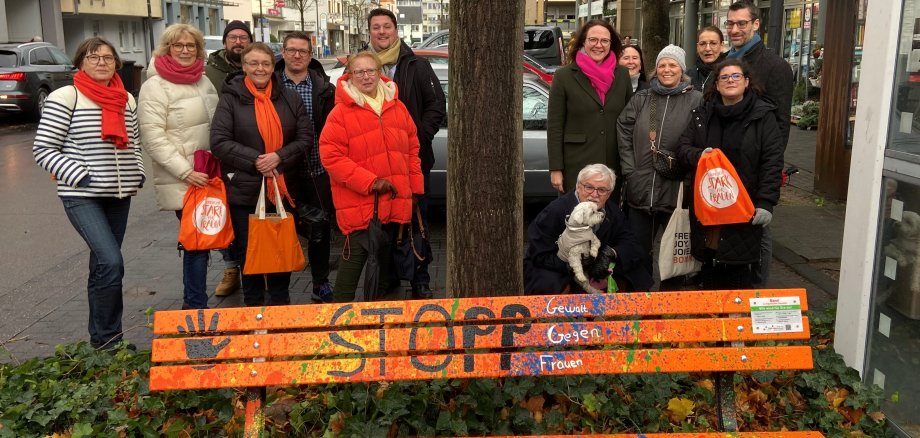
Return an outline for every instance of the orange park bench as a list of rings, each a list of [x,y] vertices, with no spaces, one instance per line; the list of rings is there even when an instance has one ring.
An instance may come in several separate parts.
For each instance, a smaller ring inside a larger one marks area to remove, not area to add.
[[[481,297],[473,298],[170,311],[155,312],[150,379],[151,391],[221,388],[247,388],[245,436],[259,436],[264,428],[263,407],[265,387],[334,383],[626,373],[716,372],[721,421],[721,429],[732,433],[650,434],[638,436],[701,437],[817,438],[823,435],[815,432],[735,433],[736,427],[731,373],[736,371],[812,369],[813,365],[808,320],[801,312],[808,309],[805,289],[772,290],[704,291],[544,296]],[[633,434],[608,436],[637,437]]]

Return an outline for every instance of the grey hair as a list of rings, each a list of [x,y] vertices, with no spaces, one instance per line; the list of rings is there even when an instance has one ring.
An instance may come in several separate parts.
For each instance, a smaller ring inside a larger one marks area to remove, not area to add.
[[[591,177],[598,175],[604,177],[610,181],[611,188],[615,185],[616,179],[615,172],[604,164],[589,164],[579,171],[577,178],[577,182],[581,182]]]

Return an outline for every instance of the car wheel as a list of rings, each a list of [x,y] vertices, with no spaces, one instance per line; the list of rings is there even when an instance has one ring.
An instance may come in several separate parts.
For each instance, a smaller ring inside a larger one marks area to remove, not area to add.
[[[46,101],[49,94],[48,90],[44,88],[40,88],[37,93],[35,103],[31,115],[32,119],[37,121],[41,118],[42,112]]]

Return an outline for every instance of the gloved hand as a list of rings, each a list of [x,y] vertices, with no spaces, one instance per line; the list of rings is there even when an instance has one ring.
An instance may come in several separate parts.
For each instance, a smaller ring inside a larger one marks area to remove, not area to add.
[[[754,216],[751,222],[754,225],[758,225],[767,226],[772,220],[772,213],[764,209],[760,208],[756,208]]]
[[[616,252],[612,247],[604,246],[598,251],[598,256],[585,268],[585,273],[588,278],[595,280],[605,279],[609,274],[608,267],[610,262],[616,261]]]

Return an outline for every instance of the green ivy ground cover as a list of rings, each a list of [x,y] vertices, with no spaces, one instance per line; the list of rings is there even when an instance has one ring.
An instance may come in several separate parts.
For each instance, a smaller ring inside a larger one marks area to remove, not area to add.
[[[662,374],[458,380],[415,382],[322,385],[306,388],[270,388],[266,425],[273,436],[322,436],[371,437],[518,434],[694,431],[713,430],[716,420],[712,375],[704,374]],[[90,437],[157,437],[240,436],[243,419],[242,392],[232,390],[149,392],[146,376],[150,366],[149,352],[134,353],[123,349],[114,354],[97,352],[84,343],[59,346],[53,357],[33,359],[19,364],[0,364],[0,438],[38,436]],[[878,387],[865,385],[831,348],[834,310],[811,313],[815,370],[791,373],[763,372],[735,376],[740,430],[819,430],[829,437],[892,437],[879,410],[881,391]]]

